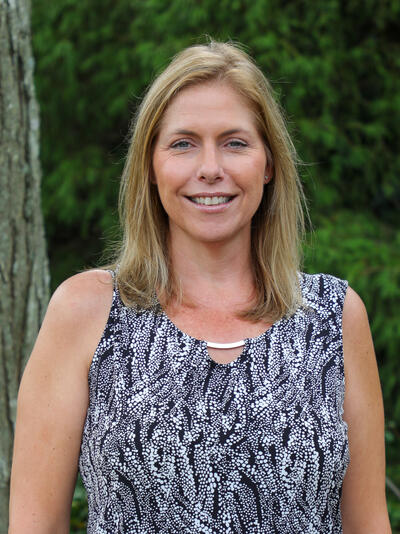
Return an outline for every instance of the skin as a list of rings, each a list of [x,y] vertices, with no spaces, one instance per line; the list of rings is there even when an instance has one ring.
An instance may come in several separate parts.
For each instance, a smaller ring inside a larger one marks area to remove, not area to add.
[[[387,512],[385,489],[385,455],[384,432],[384,414],[382,396],[372,338],[365,306],[356,292],[349,288],[345,300],[343,314],[343,342],[346,389],[344,405],[344,419],[348,424],[348,431],[350,454],[350,464],[344,479],[342,503],[341,507],[344,534],[381,534],[392,533]]]
[[[69,534],[70,509],[77,473],[77,465],[83,425],[88,405],[88,371],[91,359],[107,320],[112,298],[112,288],[109,272],[93,271],[77,275],[65,281],[55,292],[50,302],[34,348],[23,375],[18,398],[13,464],[11,478],[10,513],[9,533],[54,534]]]
[[[223,244],[228,247],[237,242],[248,242],[251,220],[260,203],[263,193],[264,179],[268,171],[267,159],[265,146],[257,130],[253,114],[244,101],[229,85],[218,83],[209,83],[201,86],[184,89],[170,104],[164,116],[153,153],[153,175],[162,204],[168,214],[171,239],[177,249],[191,242],[197,246],[199,242],[205,244],[204,251],[212,243],[215,251]],[[227,209],[217,213],[202,212],[186,197],[201,194],[205,196],[216,193],[236,196]]]
[[[246,103],[229,87],[216,84],[205,84],[182,91],[167,109],[156,144],[153,159],[153,179],[170,220],[170,248],[173,268],[181,281],[185,298],[182,305],[172,302],[166,311],[178,327],[194,337],[223,342],[235,341],[244,337],[254,337],[269,327],[269,322],[251,323],[237,318],[236,313],[251,302],[254,290],[250,259],[250,221],[258,205],[269,169],[266,153]],[[68,534],[70,507],[76,477],[80,443],[88,402],[87,376],[91,360],[108,318],[112,296],[111,275],[101,271],[92,271],[74,276],[63,283],[53,296],[22,381],[19,396],[11,487],[10,534]],[[384,469],[383,406],[375,356],[365,308],[357,294],[349,288],[345,299],[343,315],[343,343],[346,385],[344,419],[348,425],[351,462],[343,484],[342,504],[343,534],[387,534],[391,532],[386,509]],[[218,213],[207,213],[192,206],[186,196],[212,190],[237,195],[232,205]],[[210,356],[223,364],[237,357],[237,352],[210,352]],[[193,132],[177,136],[170,142],[171,128]],[[233,135],[220,135],[232,128],[241,130]],[[247,148],[240,147],[238,141],[250,142]],[[251,137],[243,140],[244,132]]]
[[[237,317],[237,312],[246,307],[253,296],[254,288],[250,254],[243,254],[243,250],[250,251],[250,230],[251,220],[261,201],[264,186],[271,172],[264,143],[258,132],[253,114],[244,99],[228,85],[214,82],[183,90],[170,104],[164,116],[153,153],[153,180],[157,187],[162,204],[169,217],[170,253],[175,272],[183,283],[185,299],[178,307],[172,302],[165,310],[178,327],[198,338],[219,342],[228,342],[259,335],[269,326],[268,322],[250,323]],[[228,207],[218,213],[201,211],[187,197],[200,194],[204,196],[216,194],[235,195]],[[210,349],[210,355],[219,363],[227,363],[240,353],[241,349],[224,350]]]

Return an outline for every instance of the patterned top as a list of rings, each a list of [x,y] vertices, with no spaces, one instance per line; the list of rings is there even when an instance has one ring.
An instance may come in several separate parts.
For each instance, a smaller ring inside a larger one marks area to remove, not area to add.
[[[338,534],[342,532],[340,506],[342,482],[349,460],[347,425],[343,420],[344,378],[341,318],[347,282],[328,275],[304,275],[300,276],[304,304],[293,316],[283,318],[258,337],[246,339],[242,354],[230,364],[219,364],[210,359],[205,343],[186,334],[175,326],[157,304],[150,310],[124,307],[116,287],[107,324],[94,356],[89,372],[90,402],[84,427],[79,465],[88,496],[89,511],[88,534],[151,534],[155,533],[246,534]]]

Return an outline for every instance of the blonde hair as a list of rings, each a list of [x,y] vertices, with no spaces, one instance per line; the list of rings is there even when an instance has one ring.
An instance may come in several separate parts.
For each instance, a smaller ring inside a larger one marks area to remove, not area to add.
[[[254,111],[259,131],[271,156],[274,173],[273,178],[265,188],[262,200],[252,222],[252,258],[257,298],[255,304],[240,315],[251,320],[276,320],[285,315],[290,315],[301,303],[298,275],[300,263],[300,244],[304,229],[304,218],[302,206],[304,198],[296,166],[297,158],[295,149],[287,131],[283,117],[268,81],[249,56],[235,44],[218,42],[211,40],[208,44],[192,46],[181,51],[156,79],[147,92],[137,112],[132,129],[132,136],[122,177],[120,193],[120,215],[123,228],[123,236],[117,260],[118,268],[117,280],[121,296],[126,305],[148,307],[153,305],[155,290],[162,296],[166,303],[180,292],[170,265],[167,245],[168,219],[159,198],[156,186],[150,182],[151,171],[152,149],[164,114],[171,100],[184,88],[209,81],[222,81],[228,83],[246,99],[250,108]]]

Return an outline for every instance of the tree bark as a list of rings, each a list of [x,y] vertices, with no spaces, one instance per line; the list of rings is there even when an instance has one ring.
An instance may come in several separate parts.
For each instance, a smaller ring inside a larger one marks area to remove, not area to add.
[[[39,118],[34,88],[30,24],[31,7],[29,0],[0,0],[0,291],[0,494],[0,534],[6,533],[8,528],[8,496],[18,387],[24,366],[33,346],[48,300],[49,274],[40,201]]]

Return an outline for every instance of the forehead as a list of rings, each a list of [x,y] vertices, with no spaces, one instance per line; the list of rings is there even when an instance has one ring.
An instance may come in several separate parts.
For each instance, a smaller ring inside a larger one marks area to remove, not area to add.
[[[160,130],[168,130],[172,128],[182,128],[190,123],[193,125],[204,126],[232,124],[237,121],[237,125],[244,124],[248,127],[257,128],[254,112],[246,98],[241,95],[236,89],[226,82],[213,81],[199,84],[185,88],[178,93],[170,102],[165,111],[161,121]]]

